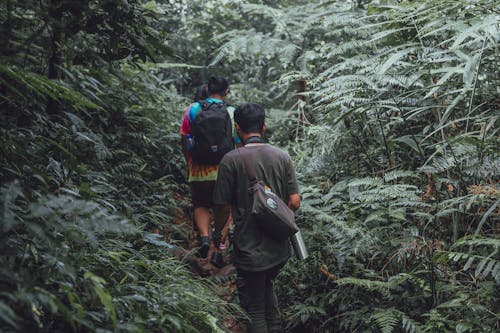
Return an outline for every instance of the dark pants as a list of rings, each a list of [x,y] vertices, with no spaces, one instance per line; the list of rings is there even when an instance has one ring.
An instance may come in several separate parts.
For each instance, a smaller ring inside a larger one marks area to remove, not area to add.
[[[257,333],[278,332],[282,332],[280,316],[278,309],[277,299],[273,289],[273,280],[277,275],[279,271],[284,265],[283,263],[265,271],[256,272],[246,271],[239,269],[237,271],[238,277],[237,284],[240,301],[242,307],[248,314],[250,318],[250,322],[248,328],[248,333]]]

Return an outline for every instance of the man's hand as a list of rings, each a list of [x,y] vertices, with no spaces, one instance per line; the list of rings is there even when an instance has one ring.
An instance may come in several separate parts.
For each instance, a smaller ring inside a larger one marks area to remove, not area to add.
[[[288,206],[291,210],[296,211],[300,206],[301,202],[300,195],[297,193],[293,194],[292,193],[289,197]]]

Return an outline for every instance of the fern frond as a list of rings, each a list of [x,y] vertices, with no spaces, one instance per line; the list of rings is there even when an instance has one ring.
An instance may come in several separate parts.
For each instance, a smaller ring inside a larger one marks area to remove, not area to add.
[[[134,172],[138,170],[138,164],[129,162],[123,162],[111,169],[111,172],[115,174],[119,174],[123,175],[127,173],[128,172]]]
[[[474,274],[477,278],[482,277],[486,278],[490,275],[495,281],[500,282],[500,260],[498,260],[498,255],[500,252],[500,240],[496,239],[475,237],[471,238],[461,239],[452,245],[452,249],[461,246],[479,247],[479,246],[493,247],[493,251],[486,257],[481,255],[461,252],[455,252],[449,251],[447,254],[448,258],[456,262],[466,260],[462,270],[467,271],[472,267],[474,263],[476,268]],[[480,248],[476,250],[480,252]]]
[[[371,320],[372,318],[380,329],[382,333],[391,333],[394,329],[400,320],[401,315],[399,311],[398,311],[393,308],[386,309],[377,311],[371,315]]]
[[[336,280],[336,283],[341,286],[344,285],[350,285],[360,287],[367,290],[371,291],[375,291],[379,292],[383,294],[389,294],[389,287],[387,282],[382,281],[378,281],[348,277],[344,278],[340,278]]]
[[[219,48],[218,53],[210,65],[213,66],[225,58],[229,61],[245,58],[249,56],[257,56],[266,58],[270,58],[276,56],[276,50],[280,50],[280,56],[288,62],[293,58],[298,47],[297,45],[279,38],[275,38],[265,34],[256,32],[248,32],[250,33],[238,34],[234,34],[229,36],[229,41]]]
[[[383,202],[390,201],[394,199],[404,199],[411,201],[409,203],[407,200],[407,205],[411,205],[415,204],[420,205],[420,197],[418,194],[418,189],[415,185],[397,184],[396,185],[386,186],[382,187],[359,192],[356,196],[353,196],[353,198],[362,202]],[[402,201],[397,204],[404,206],[403,201]]]
[[[384,184],[383,179],[378,177],[365,177],[367,178],[362,178],[353,180],[349,182],[349,186],[353,187],[360,186],[365,186],[369,187],[376,186],[380,186]]]
[[[384,175],[384,181],[386,182],[390,182],[398,179],[410,177],[408,178],[419,178],[419,175],[412,171],[396,170],[394,170],[389,172]]]
[[[326,315],[325,309],[323,307],[306,304],[297,304],[292,306],[292,308],[294,312],[294,317],[298,317],[300,321],[300,322],[304,323],[308,321],[312,316],[325,315]]]
[[[77,109],[89,108],[102,110],[102,108],[88,99],[83,95],[60,82],[53,81],[43,76],[3,65],[0,65],[0,82],[8,88],[9,88],[12,93],[16,94],[18,98],[22,100],[26,99],[25,94],[20,92],[20,91],[10,83],[13,82],[29,91],[39,98],[52,98],[52,99],[66,102],[70,105]]]
[[[418,333],[422,332],[422,329],[420,324],[403,313],[401,313],[402,317],[401,316],[401,321],[402,327],[405,333]]]
[[[360,287],[365,289],[369,291],[376,291],[386,295],[390,294],[391,290],[394,289],[403,283],[409,280],[414,280],[422,282],[421,280],[410,274],[402,273],[391,277],[386,281],[380,281],[349,277],[336,279],[336,283],[340,285],[351,285]]]
[[[477,236],[473,235],[475,236],[467,236],[462,238],[458,240],[453,244],[451,248],[454,249],[458,247],[465,246],[484,246],[491,247],[495,249],[500,249],[500,239],[496,238],[481,237]]]

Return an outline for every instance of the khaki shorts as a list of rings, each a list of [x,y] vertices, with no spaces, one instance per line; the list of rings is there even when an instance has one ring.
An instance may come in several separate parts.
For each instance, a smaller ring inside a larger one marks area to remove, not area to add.
[[[198,181],[190,183],[192,199],[192,203],[194,208],[201,207],[212,208],[213,204],[213,194],[215,186],[216,181]]]

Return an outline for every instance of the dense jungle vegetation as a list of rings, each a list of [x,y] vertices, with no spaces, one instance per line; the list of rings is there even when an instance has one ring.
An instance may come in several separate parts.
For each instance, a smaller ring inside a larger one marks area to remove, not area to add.
[[[296,214],[311,255],[305,262],[291,259],[278,278],[277,290],[284,320],[288,332],[498,332],[500,328],[499,149],[498,122],[500,99],[499,51],[500,31],[499,0],[350,1],[248,0],[0,0],[0,197],[0,332],[225,332],[223,318],[244,318],[240,308],[220,296],[218,282],[191,274],[187,266],[171,255],[171,244],[183,244],[190,236],[190,225],[175,223],[190,206],[178,131],[183,112],[197,88],[213,73],[227,77],[231,85],[230,104],[248,101],[262,103],[268,112],[268,141],[287,150],[295,161],[304,204]],[[168,243],[150,233],[155,229],[168,236]]]

